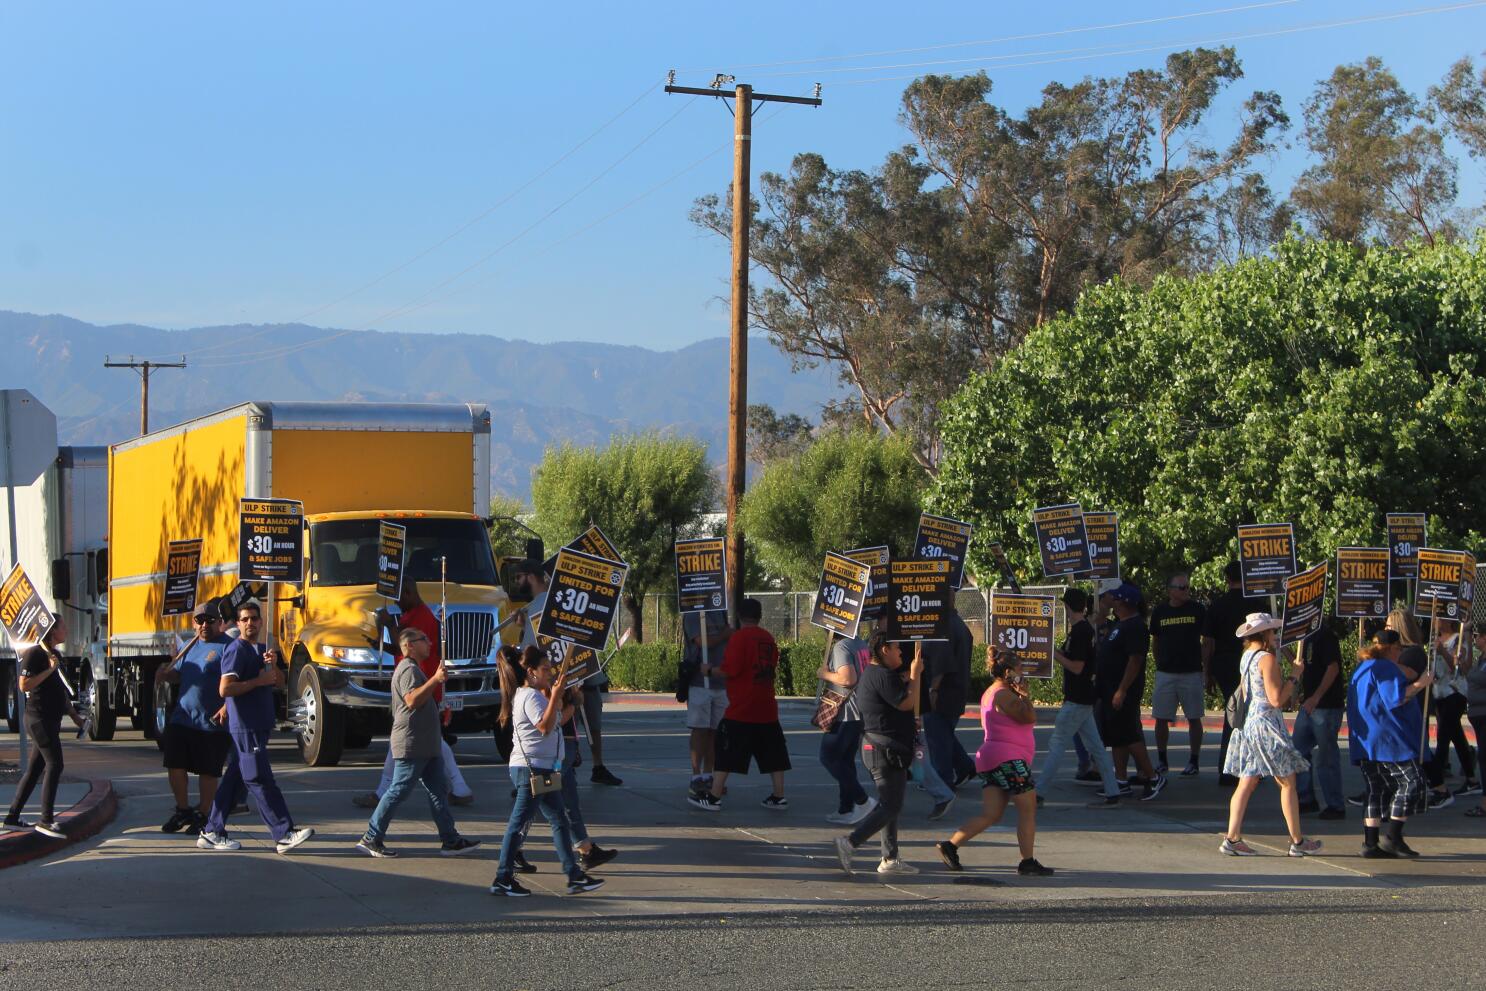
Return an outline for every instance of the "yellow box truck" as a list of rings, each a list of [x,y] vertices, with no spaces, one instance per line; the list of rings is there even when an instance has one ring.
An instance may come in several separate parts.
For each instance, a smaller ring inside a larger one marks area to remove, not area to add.
[[[110,447],[108,496],[108,669],[100,674],[99,706],[125,712],[144,711],[147,726],[163,716],[153,688],[153,674],[188,633],[187,617],[162,617],[168,541],[202,539],[200,597],[228,595],[238,584],[240,499],[298,499],[304,506],[304,581],[272,584],[261,591],[266,634],[290,667],[283,714],[294,726],[304,760],[311,765],[335,765],[346,746],[363,747],[389,724],[391,656],[382,649],[377,612],[389,603],[376,592],[379,526],[386,519],[407,526],[405,580],[417,582],[424,601],[439,612],[441,559],[445,563],[449,678],[445,698],[458,727],[493,727],[499,694],[495,657],[501,635],[515,642],[515,624],[500,632],[499,623],[513,608],[501,585],[485,525],[489,510],[490,414],[484,405],[407,405],[250,402]]]

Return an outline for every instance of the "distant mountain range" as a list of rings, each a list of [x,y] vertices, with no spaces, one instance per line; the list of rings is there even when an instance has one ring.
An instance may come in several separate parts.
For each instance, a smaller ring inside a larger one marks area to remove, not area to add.
[[[139,376],[103,366],[105,356],[171,361],[186,353],[186,370],[163,370],[150,377],[150,424],[157,428],[250,400],[297,401],[484,402],[492,410],[492,482],[496,491],[527,498],[531,471],[548,445],[562,440],[601,445],[612,433],[655,428],[706,441],[715,464],[725,459],[729,347],[726,338],[708,339],[673,352],[593,342],[536,343],[471,334],[419,334],[337,330],[300,325],[226,326],[171,331],[135,325],[96,326],[63,316],[0,311],[0,345],[6,358],[1,383],[29,389],[56,413],[63,444],[113,444],[138,434]],[[749,400],[815,419],[823,403],[840,394],[835,375],[825,368],[792,372],[789,358],[760,337],[752,339],[749,362]]]

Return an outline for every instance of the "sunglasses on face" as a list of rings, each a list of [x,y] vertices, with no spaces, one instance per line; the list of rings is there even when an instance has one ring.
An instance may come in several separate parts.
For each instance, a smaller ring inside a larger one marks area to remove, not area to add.
[[[1180,590],[1184,591],[1189,590],[1189,585],[1183,584],[1178,585],[1173,583],[1172,585],[1168,585],[1168,589],[1173,590]]]

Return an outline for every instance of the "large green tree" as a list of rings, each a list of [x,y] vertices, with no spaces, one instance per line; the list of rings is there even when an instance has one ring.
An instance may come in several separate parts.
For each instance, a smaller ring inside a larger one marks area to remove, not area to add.
[[[1036,330],[995,368],[974,378],[943,410],[946,453],[930,504],[979,525],[969,566],[986,575],[989,541],[1001,540],[1024,575],[1041,573],[1028,520],[1034,506],[1071,500],[1120,512],[1125,573],[1152,582],[1173,568],[1193,566],[1210,582],[1233,553],[1237,524],[1290,520],[1296,523],[1302,560],[1314,564],[1343,544],[1380,545],[1386,511],[1429,513],[1431,544],[1479,550],[1486,535],[1486,446],[1478,440],[1486,415],[1486,238],[1473,243],[1376,249],[1365,253],[1335,242],[1286,240],[1273,255],[1191,278],[1163,277],[1147,289],[1118,281],[1087,292],[1073,313]]]
[[[795,590],[812,590],[819,578],[825,553],[887,543],[900,556],[911,552],[926,479],[906,441],[865,428],[826,432],[798,454],[770,463],[745,494],[740,519],[750,547],[768,573],[783,577]]]
[[[860,412],[875,428],[907,438],[920,464],[932,472],[940,457],[936,409],[973,371],[990,366],[1028,330],[1072,305],[1083,287],[1117,276],[1142,284],[1164,271],[1206,268],[1216,247],[1256,249],[1274,204],[1252,169],[1288,122],[1275,95],[1259,91],[1245,100],[1233,124],[1213,120],[1214,102],[1243,76],[1232,48],[1175,52],[1161,68],[1046,87],[1038,103],[1022,113],[994,104],[988,76],[927,76],[912,83],[904,94],[901,118],[915,143],[894,152],[873,172],[833,170],[819,154],[799,155],[788,175],[764,174],[751,230],[752,259],[767,275],[750,295],[751,319],[800,364],[831,364],[855,395]],[[700,199],[692,215],[699,225],[728,237],[732,225],[726,200],[713,196]]]
[[[549,448],[533,473],[532,494],[534,526],[550,549],[567,544],[591,524],[597,524],[621,552],[630,567],[624,590],[624,604],[637,639],[643,638],[643,601],[646,593],[674,585],[674,542],[695,532],[705,514],[715,507],[719,485],[708,464],[706,446],[699,441],[653,433],[615,436],[604,449],[566,444]]]

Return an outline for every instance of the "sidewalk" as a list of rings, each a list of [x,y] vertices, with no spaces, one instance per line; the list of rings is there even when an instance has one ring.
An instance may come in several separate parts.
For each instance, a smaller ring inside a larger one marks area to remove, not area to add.
[[[61,839],[46,836],[31,829],[11,830],[0,824],[0,870],[53,854],[95,835],[113,819],[117,809],[117,802],[111,783],[105,780],[81,781],[64,779],[59,786],[55,802],[56,818],[67,838]],[[0,785],[0,810],[9,809],[16,792],[15,773],[7,767],[5,779]],[[39,785],[20,815],[24,822],[35,823],[40,817]]]

